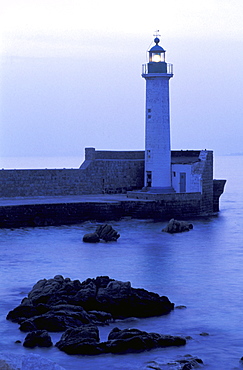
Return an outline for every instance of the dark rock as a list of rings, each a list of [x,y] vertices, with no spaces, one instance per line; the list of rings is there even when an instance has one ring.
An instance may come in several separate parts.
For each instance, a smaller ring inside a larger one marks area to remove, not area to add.
[[[38,330],[27,334],[23,344],[24,347],[33,348],[37,346],[40,347],[50,347],[53,345],[52,342],[51,338],[47,331],[43,330]]]
[[[96,243],[100,241],[101,240],[103,240],[107,242],[110,241],[117,241],[117,240],[120,236],[118,232],[115,230],[114,230],[112,226],[107,224],[102,224],[104,225],[100,225],[97,227],[95,232],[86,234],[83,237],[83,241],[85,242],[92,243]]]
[[[97,227],[96,232],[98,234],[99,238],[107,242],[110,241],[117,241],[117,240],[120,236],[118,232],[115,230],[114,230],[112,226],[107,224],[104,224]]]
[[[182,232],[191,230],[192,228],[193,230],[193,226],[192,224],[185,221],[180,221],[173,219],[171,219],[168,224],[164,229],[162,229],[163,232],[174,233]]]
[[[182,365],[182,370],[189,370],[200,367],[200,365],[203,365],[203,361],[200,359],[194,356],[188,355],[186,355],[179,359],[176,362]]]
[[[113,319],[112,315],[109,313],[101,311],[88,311],[89,317],[93,323],[97,323],[95,324],[100,325],[102,322],[105,325],[110,323]]]
[[[7,316],[7,320],[12,320],[10,321],[15,322],[19,323],[26,319],[34,316],[38,314],[37,308],[31,305],[32,304],[26,305],[22,305],[22,304],[18,306],[15,309],[10,311]]]
[[[32,332],[37,330],[37,328],[34,322],[33,323],[33,318],[32,318],[25,320],[20,323],[20,325],[19,329],[24,332]]]
[[[81,287],[77,292],[73,298],[72,301],[74,304],[82,306],[86,308],[86,310],[91,310],[96,309],[96,305],[95,304],[96,300],[96,296],[98,288],[99,288],[94,280],[95,279],[88,279],[82,283]]]
[[[143,289],[132,288],[130,282],[123,282],[111,279],[107,276],[101,276],[94,279],[88,279],[83,282],[76,280],[72,281],[68,278],[64,279],[62,276],[58,275],[49,280],[43,279],[37,282],[29,293],[27,297],[23,299],[20,305],[8,313],[6,318],[21,325],[20,330],[25,331],[47,330],[50,331],[63,331],[70,327],[78,327],[84,324],[93,323],[102,325],[111,321],[112,319],[134,317],[146,317],[157,316],[167,314],[174,309],[174,304],[170,302],[168,298]]]
[[[83,241],[89,243],[96,243],[100,241],[100,239],[99,235],[95,232],[93,233],[89,233],[84,235],[83,237]]]
[[[161,370],[163,369],[161,367],[160,364],[157,363],[157,361],[148,361],[147,364],[146,369]]]
[[[97,327],[93,325],[84,325],[80,327],[73,329],[67,329],[60,339],[56,344],[56,347],[68,354],[77,354],[96,355],[104,352],[99,346],[99,332]]]
[[[20,330],[26,332],[38,330],[47,330],[51,332],[61,332],[66,330],[67,328],[72,327],[78,327],[83,324],[82,323],[81,321],[73,319],[73,318],[60,315],[51,315],[47,314],[49,315],[44,315],[32,318],[25,321],[20,324]]]
[[[202,364],[203,366],[203,361],[200,359],[194,356],[188,355],[184,355],[186,356],[181,356],[181,357],[166,364],[167,363],[159,363],[156,361],[149,361],[147,364],[146,369],[162,370],[163,369],[169,365],[169,368],[172,370],[172,369],[179,370],[177,369],[183,370],[187,370],[201,367]]]
[[[71,305],[58,305],[53,307],[45,314],[39,316],[35,316],[24,321],[20,325],[20,330],[25,332],[39,330],[47,330],[51,332],[57,332],[64,331],[70,327],[78,327],[85,323],[89,323],[92,321],[89,315],[82,307]]]
[[[152,349],[160,347],[181,346],[186,344],[185,338],[179,337],[177,336],[161,335],[157,333],[149,333],[136,329],[127,329],[121,330],[115,327],[110,333],[108,337],[108,342],[106,342],[106,347],[108,352],[115,353],[126,353],[139,352]]]
[[[162,335],[155,333],[149,333],[135,329],[126,329],[122,330],[115,328],[111,331],[106,342],[100,342],[98,328],[93,325],[84,325],[79,328],[73,329],[68,329],[62,336],[59,342],[55,343],[57,347],[68,354],[78,354],[95,355],[103,353],[109,353],[118,354],[142,352],[142,351],[149,350],[160,347],[179,346],[186,344],[186,340],[181,337]]]
[[[174,309],[184,309],[188,308],[184,305],[179,305],[174,307],[176,308]]]
[[[174,308],[174,304],[169,301],[167,297],[161,297],[155,293],[149,292],[143,289],[138,289],[132,288],[130,282],[123,282],[111,279],[108,277],[99,277],[95,279],[89,279],[85,282],[83,282],[83,288],[74,299],[77,299],[76,303],[88,311],[93,310],[103,311],[111,313],[114,318],[139,317],[147,317],[161,315],[169,313]],[[87,293],[91,290],[92,296],[82,296],[83,292]],[[96,291],[94,292],[94,287],[96,287]]]

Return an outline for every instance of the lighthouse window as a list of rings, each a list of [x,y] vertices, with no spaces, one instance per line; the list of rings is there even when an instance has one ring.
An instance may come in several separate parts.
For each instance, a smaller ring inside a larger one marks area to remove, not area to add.
[[[149,114],[151,111],[151,109],[148,109]]]
[[[151,115],[148,115],[148,119],[152,118],[151,117]]]

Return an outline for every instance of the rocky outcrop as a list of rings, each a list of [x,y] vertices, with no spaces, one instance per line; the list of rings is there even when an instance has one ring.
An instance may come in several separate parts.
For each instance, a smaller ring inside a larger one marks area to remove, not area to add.
[[[144,331],[137,329],[127,329],[121,330],[118,328],[114,328],[110,333],[108,337],[108,341],[106,343],[106,348],[108,352],[120,354],[124,353],[139,352],[152,349],[154,348],[176,346],[181,346],[186,344],[186,339],[182,337],[175,336],[163,335],[156,333],[148,333]]]
[[[117,231],[113,229],[111,225],[105,224],[104,224],[97,227],[96,232],[98,234],[99,238],[107,242],[108,241],[116,241],[120,236],[120,235]]]
[[[99,235],[95,232],[91,233],[88,233],[83,236],[83,242],[90,243],[96,243],[100,242],[100,240]]]
[[[87,312],[81,307],[73,305],[65,304],[60,304],[62,305],[51,306],[49,310],[45,313],[35,315],[35,316],[28,318],[20,323],[20,330],[26,332],[34,331],[38,329],[41,330],[47,329],[50,332],[61,332],[65,330],[70,327],[77,327],[85,323],[90,323],[93,318],[96,322],[94,314],[91,318]]]
[[[34,331],[30,333],[28,333],[24,341],[23,345],[24,347],[33,348],[37,346],[40,347],[51,347],[53,344],[50,336],[47,331],[43,330],[37,330],[39,331]]]
[[[153,349],[154,348],[176,346],[181,346],[186,344],[186,339],[182,337],[163,335],[156,333],[149,333],[136,329],[127,329],[121,330],[118,328],[114,328],[110,333],[106,342],[100,342],[98,328],[92,325],[83,325],[82,327],[75,329],[68,329],[62,336],[59,342],[55,345],[61,350],[68,354],[78,354],[95,355],[105,353],[119,354],[130,353],[135,353]]]
[[[111,279],[107,276],[101,276],[94,279],[88,279],[82,282],[78,280],[71,281],[71,279],[58,275],[48,280],[44,279],[37,282],[29,293],[27,297],[23,299],[20,305],[8,313],[7,319],[20,324],[20,330],[27,332],[41,330],[46,330],[55,332],[60,331],[64,331],[69,328],[77,328],[85,324],[93,324],[102,325],[107,324],[114,319],[132,317],[144,317],[157,316],[167,314],[174,309],[174,304],[170,302],[168,298],[143,289],[132,288],[130,282],[122,282],[117,280]]]
[[[56,347],[68,354],[76,354],[95,355],[99,354],[104,353],[100,347],[99,331],[97,327],[93,325],[84,325],[81,327],[73,329],[71,328],[66,330],[59,341],[56,343]]]
[[[107,224],[104,224],[97,227],[95,232],[86,234],[83,236],[83,240],[84,242],[95,243],[100,242],[98,241],[103,240],[107,242],[112,241],[117,241],[117,240],[120,236],[118,232],[115,230],[114,230],[112,226]]]
[[[163,232],[167,232],[172,234],[173,233],[177,233],[191,230],[192,228],[193,230],[193,226],[192,224],[185,221],[180,221],[173,219],[171,219],[168,224],[164,229],[162,229]]]

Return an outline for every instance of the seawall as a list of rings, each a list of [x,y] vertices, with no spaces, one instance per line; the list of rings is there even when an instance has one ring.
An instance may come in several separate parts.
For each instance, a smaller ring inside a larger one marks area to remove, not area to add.
[[[144,189],[144,151],[97,151],[93,148],[85,148],[85,160],[79,169],[51,169],[29,170],[0,170],[0,227],[73,224],[89,220],[101,221],[118,219],[124,217],[161,219],[194,217],[214,214],[219,211],[219,199],[224,190],[225,180],[213,180],[213,151],[172,151],[172,182],[176,193],[160,194],[149,194],[149,188]],[[185,189],[180,186],[182,173],[184,177]],[[9,199],[7,204],[5,198]]]
[[[101,194],[92,196],[62,197],[45,198],[47,197],[32,198],[6,199],[1,202],[0,209],[0,228],[28,227],[68,225],[81,223],[85,221],[93,221],[102,222],[120,219],[126,217],[141,219],[166,220],[173,218],[187,219],[200,216],[200,208],[201,194],[185,194],[164,194],[162,199],[130,199],[123,195],[105,195]]]

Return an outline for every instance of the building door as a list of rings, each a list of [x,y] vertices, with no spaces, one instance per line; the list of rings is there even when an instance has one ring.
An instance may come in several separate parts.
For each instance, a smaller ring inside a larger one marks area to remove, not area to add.
[[[151,187],[152,183],[152,172],[151,171],[147,171],[147,175],[146,184],[147,187]]]
[[[186,174],[185,172],[181,172],[180,175],[180,193],[185,193],[186,191]]]

